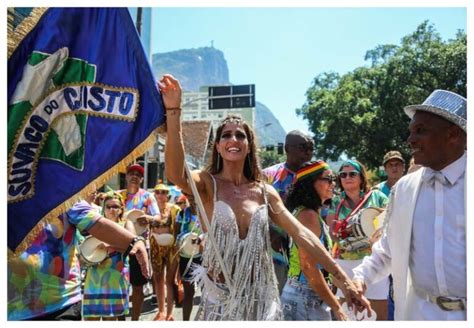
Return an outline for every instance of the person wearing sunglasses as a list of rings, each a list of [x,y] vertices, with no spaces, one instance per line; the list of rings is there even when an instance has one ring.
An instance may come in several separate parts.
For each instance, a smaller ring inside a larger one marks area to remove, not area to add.
[[[371,248],[369,243],[364,244],[359,248],[346,248],[342,246],[348,244],[345,236],[338,229],[345,220],[352,215],[356,214],[358,210],[368,207],[375,207],[382,208],[386,206],[388,202],[388,198],[379,190],[370,190],[365,167],[358,160],[346,160],[341,166],[339,170],[337,179],[341,192],[340,197],[335,197],[326,219],[331,231],[332,238],[336,243],[333,249],[333,255],[338,263],[343,267],[348,275],[352,276],[352,269],[362,262],[363,258],[371,254]],[[377,320],[387,320],[387,297],[389,290],[389,281],[388,275],[384,279],[377,283],[369,286],[366,295],[377,315]],[[337,294],[342,304],[344,300],[342,292],[338,289]]]
[[[262,171],[267,183],[271,184],[278,192],[283,201],[285,201],[289,189],[295,181],[296,173],[303,163],[310,161],[313,155],[314,141],[309,135],[300,130],[293,130],[288,133],[285,138],[285,143],[284,147],[286,156],[286,161],[281,163],[276,164],[266,168]],[[275,224],[270,224],[270,234],[272,249],[272,255],[275,272],[278,282],[280,296],[287,279],[288,268],[289,244],[289,239],[287,234]]]
[[[288,277],[281,296],[282,306],[285,320],[293,321],[298,320],[331,320],[331,309],[337,320],[347,320],[347,317],[343,311],[337,299],[330,289],[331,280],[328,272],[315,262],[304,249],[300,249],[297,244],[292,242],[290,248]],[[321,210],[323,203],[333,198],[336,179],[328,164],[321,160],[305,162],[297,172],[295,184],[290,189],[285,205],[299,221],[316,235],[328,251],[332,249],[332,242],[327,225],[321,215]]]
[[[182,194],[176,197],[176,199],[175,204],[180,207],[181,211],[182,211],[189,206],[188,202],[188,198],[183,194]]]
[[[182,316],[183,316],[183,321],[188,321],[190,320],[195,292],[195,285],[193,281],[193,267],[202,264],[202,257],[201,255],[203,243],[202,244],[203,236],[201,226],[197,215],[197,211],[193,194],[187,195],[183,194],[179,196],[178,201],[184,201],[185,204],[189,204],[178,214],[177,221],[180,227],[179,233],[177,239],[180,246],[179,272],[183,284],[184,292]],[[199,247],[199,251],[195,254],[189,254],[181,249],[188,237],[189,241],[190,236],[194,236],[191,242]]]
[[[314,234],[300,223],[285,207],[277,191],[270,185],[264,183],[258,163],[258,156],[254,131],[240,116],[230,115],[223,119],[216,130],[215,141],[212,147],[210,164],[206,169],[193,171],[188,178],[185,173],[185,157],[181,121],[181,101],[182,91],[179,81],[167,73],[157,82],[166,112],[167,137],[165,151],[166,177],[188,194],[193,192],[188,180],[194,182],[198,193],[193,196],[202,200],[203,222],[209,222],[209,227],[205,224],[201,227],[206,234],[202,258],[202,265],[192,269],[195,280],[202,288],[202,296],[196,320],[282,320],[282,313],[276,278],[274,272],[269,234],[270,219],[285,230],[301,248],[306,250],[314,260],[319,263],[337,278],[349,301],[353,301],[359,310],[367,308],[371,310],[369,302],[354,291],[354,287],[349,278],[337,264]]]
[[[162,183],[155,186],[154,191],[155,197],[162,217],[158,220],[154,221],[150,224],[152,235],[150,239],[151,262],[153,271],[153,278],[155,289],[157,295],[158,307],[159,310],[154,320],[161,320],[173,321],[174,293],[175,279],[179,263],[177,253],[176,238],[178,229],[176,217],[180,210],[178,206],[169,202],[170,198],[170,188],[166,185]],[[155,238],[155,234],[171,234],[175,240],[172,245],[160,245]],[[165,310],[165,294],[166,296],[166,313]],[[165,292],[165,285],[166,287],[166,295]]]
[[[127,172],[125,177],[126,183],[126,189],[119,191],[125,201],[125,212],[135,209],[144,210],[145,214],[137,219],[138,224],[147,228],[151,223],[160,219],[160,213],[154,194],[140,187],[144,180],[144,168],[139,164],[132,164],[127,168]],[[139,320],[144,299],[144,287],[148,280],[145,276],[141,274],[138,264],[134,256],[130,256],[130,280],[132,287],[132,291],[131,300],[132,304],[131,319],[135,321]],[[149,237],[149,230],[147,229],[140,235],[147,241]]]
[[[101,319],[114,321],[117,320],[125,321],[125,316],[129,314],[129,270],[128,257],[124,257],[122,253],[109,246],[104,246],[108,252],[108,256],[102,263],[88,267],[84,284],[83,299],[83,318],[87,321],[93,320],[97,321]],[[123,219],[124,209],[124,203],[121,194],[111,191],[104,194],[104,204],[103,209],[104,217],[129,231],[134,234],[136,234],[133,224],[129,221]]]

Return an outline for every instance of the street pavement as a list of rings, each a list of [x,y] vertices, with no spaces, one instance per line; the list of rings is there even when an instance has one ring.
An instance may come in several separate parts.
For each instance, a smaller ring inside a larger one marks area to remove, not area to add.
[[[158,311],[157,304],[152,305],[152,294],[147,296],[146,295],[142,308],[142,313],[141,311],[140,321],[152,321],[155,317]],[[197,289],[194,296],[192,314],[191,312],[190,320],[194,320],[194,318],[197,312],[200,299],[200,291],[201,290]],[[176,307],[176,304],[173,311],[173,316],[175,321],[182,321],[182,307]],[[126,319],[128,321],[132,319],[128,315]],[[131,302],[131,309],[133,305]]]

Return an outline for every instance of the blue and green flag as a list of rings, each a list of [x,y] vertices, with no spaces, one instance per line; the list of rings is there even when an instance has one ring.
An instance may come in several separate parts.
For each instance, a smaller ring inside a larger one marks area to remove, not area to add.
[[[149,63],[127,8],[59,8],[41,9],[37,8],[13,30],[8,30],[8,184],[7,188],[8,210],[8,247],[15,255],[23,252],[47,222],[66,210],[80,197],[106,182],[110,177],[122,170],[155,142],[154,131],[164,123],[164,110]]]

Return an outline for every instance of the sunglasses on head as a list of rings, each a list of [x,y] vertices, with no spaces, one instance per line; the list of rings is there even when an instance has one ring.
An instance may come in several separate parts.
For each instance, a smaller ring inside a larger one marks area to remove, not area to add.
[[[341,172],[339,173],[339,177],[342,179],[346,179],[348,177],[353,178],[359,175],[359,172],[357,171],[351,171],[349,172]]]
[[[118,209],[122,208],[118,205],[106,205],[106,209],[110,210],[111,209]]]
[[[332,175],[328,175],[328,176],[318,178],[318,180],[323,180],[329,183],[337,182],[335,181],[337,180],[336,176]]]
[[[155,190],[155,193],[163,195],[168,195],[168,191],[164,190]]]

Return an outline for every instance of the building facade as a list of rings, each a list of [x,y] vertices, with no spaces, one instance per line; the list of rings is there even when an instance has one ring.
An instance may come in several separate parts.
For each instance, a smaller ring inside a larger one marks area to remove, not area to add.
[[[223,109],[216,109],[210,110],[209,107],[208,87],[202,87],[199,92],[183,92],[182,99],[182,111],[183,109],[182,117],[183,121],[187,121],[206,120],[210,121],[214,131],[216,131],[221,120],[229,114],[235,114],[239,115],[253,128],[255,120],[255,108],[245,108]]]

